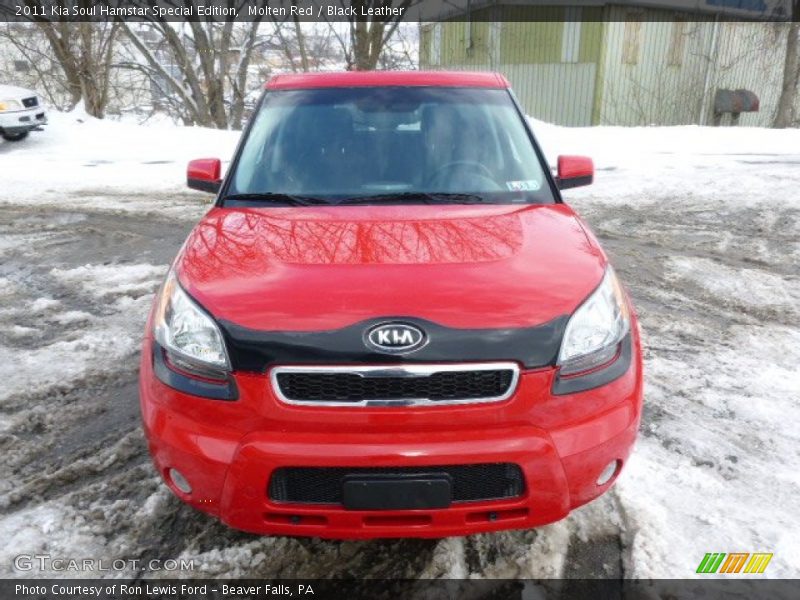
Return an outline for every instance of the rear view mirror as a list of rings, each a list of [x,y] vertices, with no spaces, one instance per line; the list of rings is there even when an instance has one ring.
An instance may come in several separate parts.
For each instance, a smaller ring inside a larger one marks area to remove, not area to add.
[[[221,161],[218,159],[197,159],[189,162],[187,169],[187,185],[189,188],[207,192],[216,193],[219,191],[221,184]]]
[[[557,169],[557,182],[560,189],[567,189],[591,184],[593,182],[594,168],[592,159],[584,156],[562,156],[558,156]]]

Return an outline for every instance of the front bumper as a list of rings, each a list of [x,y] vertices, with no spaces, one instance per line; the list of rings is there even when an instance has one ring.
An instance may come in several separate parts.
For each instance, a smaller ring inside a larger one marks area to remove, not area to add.
[[[0,130],[12,134],[34,130],[47,124],[46,114],[43,106],[40,105],[32,108],[16,111],[12,111],[0,112]]]
[[[551,394],[555,371],[550,369],[523,371],[516,393],[506,401],[492,404],[417,408],[328,408],[285,405],[273,395],[268,374],[235,374],[239,397],[235,402],[194,397],[164,385],[153,373],[151,340],[145,339],[141,361],[140,394],[144,426],[154,463],[170,488],[184,501],[236,528],[256,533],[314,536],[330,538],[437,537],[540,526],[564,518],[571,510],[599,496],[614,483],[620,468],[605,485],[597,485],[598,476],[613,460],[624,465],[635,440],[640,419],[643,387],[639,336],[634,333],[632,364],[620,378],[593,390],[557,396]],[[501,500],[455,503],[448,508],[427,510],[345,510],[343,506],[271,502],[267,492],[272,471],[282,467],[415,467],[506,462],[519,465],[527,482],[522,496]],[[169,469],[176,469],[190,482],[191,493],[181,492],[172,480]]]

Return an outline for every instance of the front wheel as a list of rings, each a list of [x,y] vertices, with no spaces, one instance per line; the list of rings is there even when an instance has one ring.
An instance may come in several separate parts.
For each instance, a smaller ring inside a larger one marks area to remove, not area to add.
[[[4,140],[12,142],[16,141],[20,141],[24,139],[29,135],[29,131],[24,131],[16,133],[9,133],[4,131],[0,133],[0,135]]]

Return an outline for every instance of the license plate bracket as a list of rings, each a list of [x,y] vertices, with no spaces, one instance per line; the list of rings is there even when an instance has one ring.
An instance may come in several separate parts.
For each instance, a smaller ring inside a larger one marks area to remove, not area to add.
[[[342,501],[345,508],[351,510],[395,510],[440,509],[449,507],[452,500],[452,485],[450,477],[443,473],[420,473],[418,474],[396,474],[354,475],[344,477],[342,487]]]

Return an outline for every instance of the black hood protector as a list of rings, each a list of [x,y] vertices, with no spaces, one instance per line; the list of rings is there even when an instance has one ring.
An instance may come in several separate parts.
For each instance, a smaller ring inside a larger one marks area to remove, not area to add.
[[[492,329],[467,329],[446,327],[424,319],[401,316],[368,319],[340,329],[317,331],[263,331],[246,328],[225,320],[219,321],[233,369],[237,371],[263,372],[272,366],[295,364],[319,365],[360,364],[410,364],[444,362],[515,361],[521,363],[525,369],[555,365],[568,316],[564,315],[543,324],[531,327]],[[427,337],[427,343],[419,349],[403,354],[379,352],[365,343],[365,333],[384,323],[407,323],[422,329]]]

